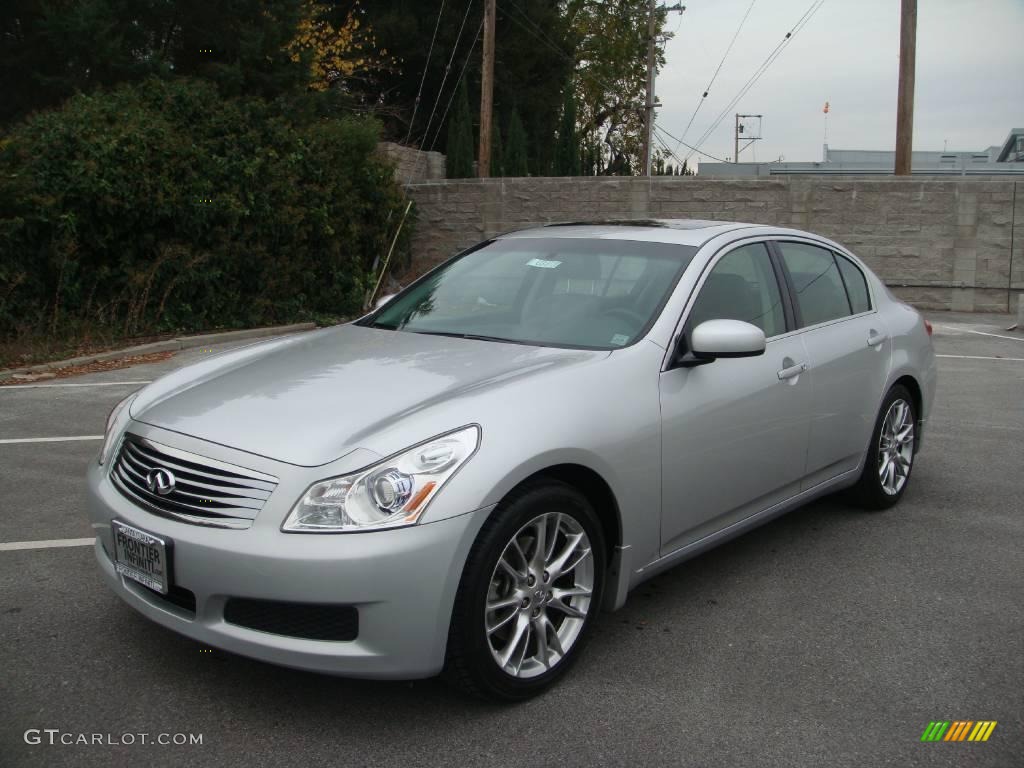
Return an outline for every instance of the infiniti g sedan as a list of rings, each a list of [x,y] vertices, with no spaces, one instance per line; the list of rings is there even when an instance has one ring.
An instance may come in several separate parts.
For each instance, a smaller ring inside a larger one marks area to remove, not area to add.
[[[647,221],[612,224],[545,226],[488,239],[442,264],[356,322],[228,351],[171,373],[118,404],[110,414],[100,455],[89,471],[89,515],[97,536],[95,554],[109,587],[145,617],[204,644],[288,667],[366,678],[419,678],[441,674],[475,694],[504,701],[529,698],[562,677],[581,653],[602,610],[616,610],[643,580],[812,499],[843,489],[858,503],[875,511],[897,504],[906,491],[935,391],[936,373],[930,326],[914,309],[896,299],[858,258],[836,242],[802,231],[708,221]]]

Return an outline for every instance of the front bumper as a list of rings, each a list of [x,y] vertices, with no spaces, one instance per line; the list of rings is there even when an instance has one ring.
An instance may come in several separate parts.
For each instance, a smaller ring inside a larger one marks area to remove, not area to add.
[[[94,552],[108,585],[128,604],[153,621],[207,645],[284,666],[353,677],[410,679],[431,676],[442,670],[452,606],[465,560],[480,527],[493,507],[406,528],[375,532],[328,535],[281,533],[279,514],[264,508],[251,528],[244,530],[213,529],[164,518],[136,506],[115,490],[104,467],[93,464],[88,473],[89,517],[97,538]],[[354,606],[360,615],[357,639],[343,642],[306,639],[254,630],[224,621],[224,606],[230,597]],[[195,594],[195,614],[178,607],[115,572],[112,561],[112,518],[172,540],[171,583]]]

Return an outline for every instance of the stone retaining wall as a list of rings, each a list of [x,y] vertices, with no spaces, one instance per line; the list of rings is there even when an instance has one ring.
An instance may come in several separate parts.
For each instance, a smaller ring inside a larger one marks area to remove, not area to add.
[[[698,177],[529,178],[441,181],[413,184],[408,189],[418,208],[412,272],[417,274],[482,239],[504,231],[550,222],[634,218],[690,218],[732,220],[800,228],[818,233],[842,243],[866,261],[901,297],[923,308],[995,312],[1016,311],[1018,294],[1024,290],[1024,182],[994,178],[845,178],[808,176],[741,180],[705,180]]]

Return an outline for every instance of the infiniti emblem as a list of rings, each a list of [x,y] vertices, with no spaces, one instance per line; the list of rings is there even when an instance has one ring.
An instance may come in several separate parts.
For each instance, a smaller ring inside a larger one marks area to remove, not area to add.
[[[176,481],[173,473],[169,470],[162,468],[151,469],[146,476],[146,484],[149,490],[162,496],[166,496],[174,490]]]

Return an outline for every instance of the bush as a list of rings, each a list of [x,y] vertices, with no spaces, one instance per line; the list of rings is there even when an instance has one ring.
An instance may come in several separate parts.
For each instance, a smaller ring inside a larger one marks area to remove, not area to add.
[[[283,107],[258,100],[223,100],[214,85],[198,81],[154,79],[101,94],[76,96],[58,111],[37,114],[0,140],[0,339],[43,333],[73,335],[98,328],[124,335],[267,324],[350,315],[360,311],[374,258],[386,254],[405,203],[391,166],[376,153],[377,125],[363,119],[314,119],[298,122]],[[407,222],[397,251],[406,251],[411,222]]]

